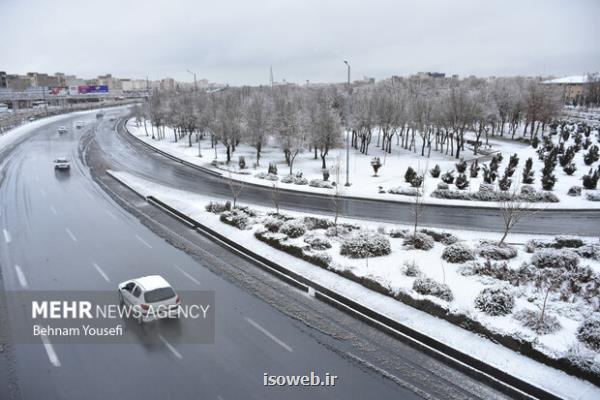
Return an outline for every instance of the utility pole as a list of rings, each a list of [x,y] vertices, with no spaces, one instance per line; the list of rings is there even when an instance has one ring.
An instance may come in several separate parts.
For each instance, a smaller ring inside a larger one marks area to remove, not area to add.
[[[347,78],[348,100],[347,122],[346,145],[346,179],[345,186],[350,186],[349,175],[349,164],[350,148],[351,122],[351,85],[350,87],[351,69],[350,65],[347,60],[343,60],[347,67]]]
[[[274,81],[273,74],[273,69],[271,65],[270,70],[270,85],[272,89]]]

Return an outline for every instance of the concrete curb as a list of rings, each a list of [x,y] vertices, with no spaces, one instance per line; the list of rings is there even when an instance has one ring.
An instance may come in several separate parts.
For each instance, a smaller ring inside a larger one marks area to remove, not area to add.
[[[167,213],[200,233],[210,237],[223,246],[234,251],[245,259],[275,275],[286,282],[305,292],[314,293],[315,297],[392,336],[414,346],[433,357],[448,364],[472,377],[482,381],[502,392],[516,398],[527,399],[543,399],[558,400],[560,397],[541,388],[529,383],[483,361],[455,349],[450,346],[384,315],[345,296],[323,286],[255,252],[244,247],[216,231],[191,218],[153,196],[147,196],[146,200],[151,204]],[[107,171],[109,175],[121,184],[139,195],[143,196],[120,179],[111,173]]]

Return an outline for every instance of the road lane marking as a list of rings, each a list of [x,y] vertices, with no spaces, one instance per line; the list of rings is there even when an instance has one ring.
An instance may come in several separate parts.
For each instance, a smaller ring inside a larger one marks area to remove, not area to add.
[[[74,235],[70,230],[69,228],[65,228],[65,230],[70,237],[74,242],[77,242],[77,238]]]
[[[153,247],[142,238],[139,235],[135,234],[135,237],[143,244],[149,248],[151,248]]]
[[[11,236],[9,232],[5,229],[3,229],[3,233],[4,237],[6,243],[10,243],[11,241]]]
[[[51,211],[54,215],[58,215],[57,211],[53,205],[50,205],[50,209]]]
[[[165,345],[171,352],[173,355],[179,359],[181,359],[183,358],[181,354],[177,351],[174,346],[173,346],[160,334],[159,333],[158,337]]]
[[[290,352],[293,352],[293,349],[288,345],[264,328],[256,322],[253,320],[245,316],[245,320],[253,326],[285,349]]]
[[[94,198],[90,192],[86,189],[84,188],[83,190],[86,195],[91,199],[95,199]]]
[[[182,274],[192,281],[198,285],[201,285],[199,281],[191,275],[185,271],[179,266],[177,264],[173,264],[175,268],[179,270]]]
[[[52,365],[56,367],[60,367],[61,365],[60,361],[52,345],[48,339],[46,335],[40,335],[43,344],[47,353],[49,360]]]
[[[110,280],[106,274],[99,266],[97,263],[93,262],[92,264],[93,266],[102,277],[108,282],[110,282]]]
[[[113,213],[108,210],[105,210],[105,211],[109,216],[115,220],[119,220],[118,219]]]
[[[46,191],[42,188],[40,188],[40,192],[43,197],[46,197]]]
[[[20,266],[19,265],[15,265],[14,268],[16,272],[19,283],[22,286],[20,287],[27,288],[28,286],[28,284],[25,276]]]

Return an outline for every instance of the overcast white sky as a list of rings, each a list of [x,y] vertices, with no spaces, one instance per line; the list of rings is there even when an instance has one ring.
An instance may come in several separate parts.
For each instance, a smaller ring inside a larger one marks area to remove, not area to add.
[[[186,68],[211,81],[235,84],[269,83],[269,66],[273,66],[275,80],[304,81],[344,81],[346,72],[342,59],[351,60],[353,78],[368,76],[383,78],[394,74],[405,75],[420,71],[437,71],[462,75],[568,75],[600,70],[600,0],[375,0],[365,1],[343,0],[262,1],[256,0],[103,0],[0,0],[0,69],[12,73],[24,73],[29,71],[74,73],[85,78],[107,73],[120,77],[159,79],[167,76],[182,80],[193,80]]]

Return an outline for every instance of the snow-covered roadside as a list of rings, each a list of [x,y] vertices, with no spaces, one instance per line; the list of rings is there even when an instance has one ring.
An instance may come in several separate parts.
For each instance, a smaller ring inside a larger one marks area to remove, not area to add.
[[[405,305],[391,298],[372,291],[354,282],[341,278],[336,274],[308,263],[256,240],[252,231],[243,231],[220,222],[218,216],[205,211],[204,206],[211,200],[207,197],[186,192],[155,184],[126,173],[114,172],[115,176],[143,195],[152,195],[212,228],[261,254],[268,254],[271,259],[285,265],[298,273],[346,296],[381,312],[398,321],[433,337],[451,346],[481,359],[490,364],[507,371],[523,379],[566,398],[589,399],[600,398],[600,389],[583,380],[574,378],[564,373],[541,364],[461,328]],[[497,233],[464,232],[453,232],[467,240],[475,240],[480,238],[497,239]],[[513,235],[510,241],[524,241],[531,237],[522,235]],[[435,266],[427,270],[428,274],[437,270],[441,273],[442,269]],[[400,228],[396,225],[376,224],[388,228]],[[429,260],[419,259],[421,265]],[[285,212],[291,215],[300,215],[300,213]],[[545,239],[537,235],[536,239]],[[350,223],[357,221],[343,220]],[[359,224],[366,223],[360,220]]]
[[[430,160],[412,152],[400,150],[386,156],[378,154],[385,165],[381,168],[377,177],[373,177],[373,172],[369,164],[370,156],[366,156],[352,150],[350,168],[351,187],[340,187],[340,195],[345,196],[413,203],[415,197],[398,194],[392,194],[387,191],[394,188],[410,191],[410,185],[404,182],[403,175],[409,166],[418,171],[432,168],[438,163],[442,173],[454,170],[457,160],[432,151]],[[137,126],[133,120],[129,120],[125,126],[130,134],[157,149],[190,163],[219,172],[225,177],[271,188],[275,182],[255,176],[261,173],[265,176],[269,163],[278,164],[278,177],[285,177],[289,173],[280,150],[275,146],[265,145],[262,150],[261,167],[254,168],[255,149],[242,143],[238,145],[233,160],[230,165],[237,169],[237,157],[245,156],[247,167],[239,173],[230,173],[223,164],[217,167],[212,164],[215,153],[209,146],[209,140],[201,141],[203,158],[198,157],[198,144],[193,140],[191,148],[186,136],[175,143],[172,129],[166,126],[165,139],[157,141],[146,135],[143,125]],[[590,168],[583,165],[582,152],[574,159],[579,170],[572,176],[567,176],[558,165],[556,169],[558,180],[554,192],[559,198],[560,202],[531,203],[532,207],[543,209],[600,209],[600,203],[586,200],[586,192],[595,193],[599,191],[584,191],[583,195],[574,197],[565,195],[570,187],[581,185],[580,174]],[[509,139],[490,139],[496,149],[505,156],[500,168],[501,176],[510,154],[517,154],[521,162],[515,173],[515,179],[520,179],[521,169],[528,157],[532,157],[535,174],[535,186],[539,185],[542,165],[532,147]],[[493,208],[497,208],[497,203],[489,201],[443,199],[430,196],[440,181],[428,175],[425,179],[425,204],[433,204]],[[321,178],[320,161],[313,160],[311,154],[306,152],[298,155],[294,165],[294,173],[302,171],[308,181]],[[345,149],[332,149],[330,153],[328,165],[331,172],[331,181],[337,181],[334,170],[335,164],[340,163],[339,181],[345,181]],[[279,182],[278,187],[282,189],[325,194],[333,194],[333,189]],[[476,191],[483,180],[481,170],[476,178],[470,178],[471,185],[465,192]],[[222,146],[217,146],[219,161],[225,159]],[[466,161],[472,159],[472,153],[464,152]]]

